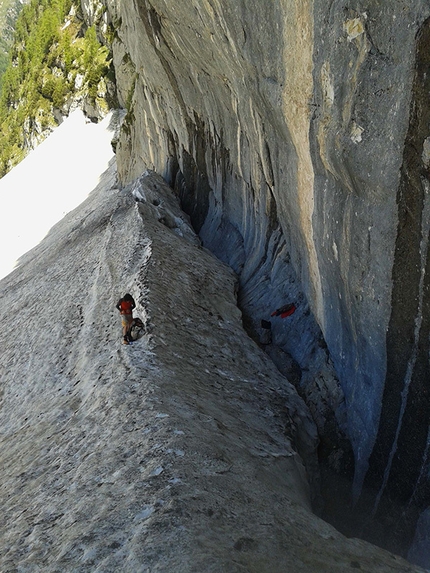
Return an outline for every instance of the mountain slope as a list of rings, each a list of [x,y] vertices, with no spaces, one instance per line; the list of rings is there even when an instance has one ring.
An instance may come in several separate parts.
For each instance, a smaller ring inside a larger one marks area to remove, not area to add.
[[[350,567],[374,572],[417,571],[398,558],[358,540],[348,540],[310,513],[310,497],[302,454],[309,476],[314,470],[316,433],[306,407],[290,384],[244,332],[234,293],[236,279],[233,272],[202,248],[172,194],[160,177],[149,173],[121,192],[116,186],[116,167],[114,161],[88,199],[56,225],[42,242],[22,258],[20,266],[0,282],[1,310],[0,498],[2,510],[0,537],[0,568],[5,571],[135,572],[139,571],[210,572],[343,572]],[[117,299],[128,290],[137,300],[137,313],[146,324],[146,336],[130,347],[121,345],[119,317],[114,307]]]
[[[86,24],[80,11],[80,2],[76,0],[32,0],[22,11],[16,23],[15,38],[10,50],[9,64],[4,73],[0,98],[0,177],[5,174],[22,160],[30,150],[35,148],[73,110],[79,107],[95,122],[106,116],[110,107],[116,107],[113,80],[114,75],[110,69],[109,48],[100,44],[94,26]]]

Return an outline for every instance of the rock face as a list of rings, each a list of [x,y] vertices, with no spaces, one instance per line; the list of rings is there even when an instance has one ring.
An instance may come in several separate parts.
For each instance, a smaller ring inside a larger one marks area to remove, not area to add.
[[[83,204],[58,223],[38,246],[21,259],[19,268],[0,282],[2,325],[15,316],[13,336],[8,328],[1,328],[0,489],[2,516],[0,524],[0,570],[11,571],[134,573],[138,571],[283,573],[287,570],[341,572],[351,568],[383,573],[420,571],[399,558],[360,540],[349,540],[311,513],[307,476],[315,459],[316,429],[305,404],[267,356],[245,333],[235,297],[236,274],[201,246],[172,192],[158,175],[147,173],[121,192],[117,187],[114,161],[96,189]],[[121,345],[120,322],[114,305],[127,289],[137,301],[136,312],[145,323],[146,335],[131,346]]]
[[[131,182],[148,167],[158,171],[179,191],[182,203],[203,243],[239,274],[239,299],[249,331],[258,339],[260,322],[279,306],[294,299],[299,309],[290,321],[272,321],[273,356],[285,351],[301,369],[300,392],[318,401],[318,389],[325,398],[315,409],[315,416],[321,415],[319,430],[330,424],[338,435],[344,429],[351,441],[355,460],[354,498],[360,511],[373,516],[374,525],[364,526],[362,533],[405,553],[412,540],[419,515],[429,504],[428,460],[429,368],[428,233],[429,229],[428,174],[430,159],[428,104],[429,3],[425,0],[405,4],[402,0],[355,2],[312,0],[247,1],[235,0],[179,3],[154,0],[136,3],[105,1],[115,33],[113,49],[120,100],[128,112],[116,154],[121,182]]]

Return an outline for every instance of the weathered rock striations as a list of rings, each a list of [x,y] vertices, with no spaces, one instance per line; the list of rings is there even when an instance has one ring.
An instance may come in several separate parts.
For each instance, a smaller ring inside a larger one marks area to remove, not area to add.
[[[315,461],[316,430],[307,408],[294,389],[244,331],[235,296],[236,275],[201,246],[172,192],[158,175],[147,173],[121,192],[116,186],[114,161],[95,190],[84,203],[58,223],[38,246],[22,258],[19,268],[0,282],[2,324],[16,316],[14,337],[8,329],[1,329],[0,490],[2,517],[0,525],[0,567],[2,571],[134,573],[138,571],[283,573],[287,570],[334,572],[355,569],[378,573],[398,573],[422,571],[394,555],[357,539],[348,539],[311,513],[307,472],[302,460]],[[145,323],[146,335],[130,347],[122,345],[115,302],[126,289],[137,299],[136,311]]]
[[[233,0],[120,2],[105,0],[115,35],[113,47],[119,97],[128,114],[117,150],[120,179],[127,184],[149,167],[160,173],[175,187],[204,245],[238,272],[240,283],[239,300],[250,332],[258,339],[261,319],[267,319],[273,309],[293,299],[299,308],[289,322],[272,320],[272,356],[287,351],[302,370],[299,389],[310,400],[322,435],[329,425],[337,436],[343,428],[352,442],[355,460],[354,496],[362,510],[373,515],[392,541],[375,534],[379,541],[406,553],[420,511],[429,506],[428,477],[428,327],[427,274],[429,130],[426,74],[430,5],[424,0],[412,3],[367,1],[280,0],[275,2]],[[362,534],[366,536],[374,526],[364,526]],[[402,522],[398,532],[388,524]]]

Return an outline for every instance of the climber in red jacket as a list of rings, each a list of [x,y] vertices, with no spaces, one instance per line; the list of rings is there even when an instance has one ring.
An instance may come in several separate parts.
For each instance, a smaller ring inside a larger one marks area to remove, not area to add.
[[[128,292],[124,297],[119,300],[116,307],[120,312],[122,325],[123,337],[123,343],[128,345],[129,341],[129,332],[132,325],[133,317],[132,312],[136,305],[134,299]]]

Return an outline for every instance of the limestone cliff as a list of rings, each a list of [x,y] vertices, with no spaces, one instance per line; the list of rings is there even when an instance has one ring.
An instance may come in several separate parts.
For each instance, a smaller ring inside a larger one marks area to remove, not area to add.
[[[97,187],[81,205],[61,220],[40,244],[21,258],[19,267],[0,282],[0,322],[6,326],[14,316],[13,337],[10,328],[0,328],[0,431],[0,570],[6,572],[132,573],[157,571],[165,573],[284,573],[290,571],[337,573],[358,569],[370,573],[399,573],[423,571],[395,555],[356,539],[348,539],[311,513],[307,477],[313,470],[302,462],[315,460],[316,431],[308,410],[292,386],[244,331],[235,296],[236,275],[201,246],[171,189],[156,174],[146,173],[123,190],[118,189],[114,159]],[[130,347],[121,344],[120,323],[114,304],[128,290],[136,298],[136,313],[145,323],[145,335]]]
[[[176,189],[203,243],[238,273],[240,284],[239,300],[250,332],[258,339],[261,321],[276,307],[293,299],[299,307],[291,321],[272,321],[272,353],[287,352],[301,369],[300,390],[321,417],[319,428],[334,427],[336,436],[345,430],[352,444],[355,461],[354,493],[358,508],[375,519],[360,532],[405,553],[413,539],[418,516],[430,503],[428,472],[429,365],[428,234],[429,230],[428,181],[429,156],[428,77],[430,6],[426,0],[406,2],[297,0],[212,0],[181,2],[154,0],[135,2],[104,1],[115,32],[113,48],[119,98],[128,113],[116,152],[121,182],[130,182],[146,168],[156,169]],[[92,13],[97,2],[82,0],[85,13]],[[381,531],[388,532],[388,539],[381,539]]]

